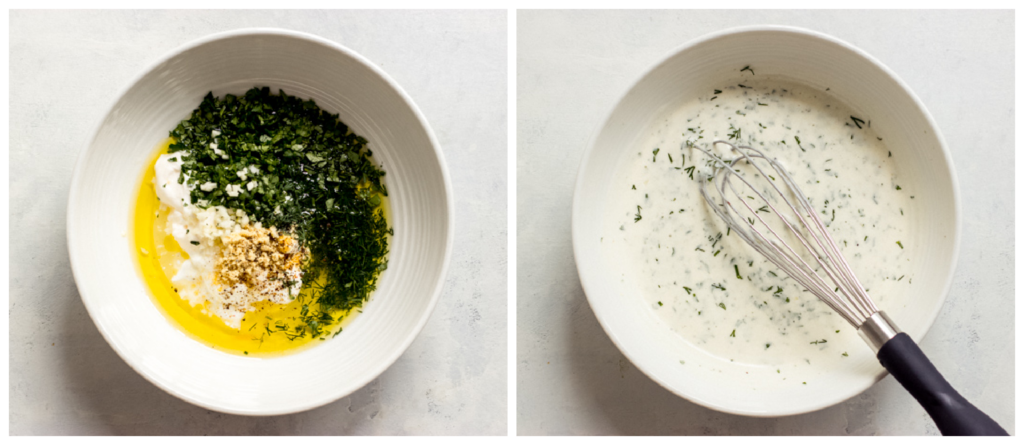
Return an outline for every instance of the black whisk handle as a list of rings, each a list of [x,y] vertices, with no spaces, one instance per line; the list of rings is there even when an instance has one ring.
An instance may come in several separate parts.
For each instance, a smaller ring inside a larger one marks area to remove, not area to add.
[[[932,418],[943,435],[980,436],[1005,436],[1009,434],[993,420],[962,397],[942,376],[912,339],[906,333],[899,333],[880,348],[877,357],[882,364],[922,406]]]

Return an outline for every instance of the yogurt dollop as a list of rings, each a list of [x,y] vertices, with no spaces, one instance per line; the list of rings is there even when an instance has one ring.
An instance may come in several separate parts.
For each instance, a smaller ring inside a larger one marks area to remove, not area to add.
[[[251,225],[250,220],[244,211],[220,206],[200,207],[191,202],[191,188],[182,172],[183,153],[161,154],[154,166],[154,187],[161,203],[169,207],[166,231],[175,239],[187,256],[171,279],[179,295],[193,305],[205,305],[204,311],[212,312],[233,328],[239,328],[242,320],[254,301],[269,300],[275,303],[287,303],[302,288],[301,271],[297,265],[289,273],[289,285],[266,292],[255,289],[228,287],[218,284],[216,264],[223,248],[220,238],[238,233]],[[204,187],[216,187],[214,183],[206,183]],[[253,226],[261,228],[257,221]]]

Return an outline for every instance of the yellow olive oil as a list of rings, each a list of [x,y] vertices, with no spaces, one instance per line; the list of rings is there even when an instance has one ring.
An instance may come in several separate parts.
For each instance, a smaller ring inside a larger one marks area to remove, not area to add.
[[[162,142],[149,161],[139,182],[132,223],[134,250],[142,276],[148,287],[154,302],[171,322],[194,339],[212,348],[234,354],[250,356],[272,356],[298,351],[335,335],[354,318],[354,314],[337,311],[329,313],[335,319],[342,318],[320,337],[312,338],[309,334],[298,336],[283,332],[299,324],[304,304],[310,304],[311,299],[305,288],[295,300],[285,306],[264,301],[256,304],[257,310],[247,313],[239,329],[230,328],[217,316],[205,310],[205,304],[193,306],[178,294],[170,279],[188,256],[166,230],[169,207],[161,205],[154,189],[154,166],[159,155],[167,153],[174,140],[169,138]],[[387,198],[381,204],[386,220],[390,220]]]

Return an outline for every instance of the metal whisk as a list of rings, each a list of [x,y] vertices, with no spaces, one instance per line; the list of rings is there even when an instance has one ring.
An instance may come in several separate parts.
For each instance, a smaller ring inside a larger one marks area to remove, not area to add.
[[[824,223],[817,215],[814,208],[781,164],[753,147],[738,146],[719,140],[712,145],[725,144],[739,155],[731,161],[725,160],[703,148],[692,145],[714,160],[714,171],[711,177],[701,174],[700,191],[711,208],[739,237],[818,298],[857,329],[860,335],[876,353],[880,362],[924,407],[944,435],[1008,435],[999,425],[957,393],[935,368],[912,339],[898,329],[893,321],[877,308],[842,255]],[[734,167],[742,163],[753,168],[749,175],[742,175]],[[770,224],[767,220],[779,220]]]

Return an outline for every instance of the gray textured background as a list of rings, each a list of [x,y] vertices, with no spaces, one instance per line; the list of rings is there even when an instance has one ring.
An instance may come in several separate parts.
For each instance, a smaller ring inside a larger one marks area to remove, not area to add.
[[[16,11],[10,12],[10,400],[10,434],[505,434],[507,430],[507,17],[505,12],[311,11],[146,11],[58,12]],[[389,73],[416,102],[439,138],[454,185],[456,237],[451,267],[439,304],[419,337],[391,368],[355,394],[323,407],[295,415],[253,418],[222,414],[195,407],[161,391],[130,369],[103,340],[82,305],[69,267],[65,237],[66,199],[75,159],[115,96],[135,75],[166,52],[189,41],[219,31],[255,26],[287,28],[323,36],[357,51]]]
[[[1012,12],[732,11],[520,11],[517,16],[518,122],[517,181],[517,419],[519,434],[666,434],[911,435],[939,433],[925,413],[891,376],[846,403],[805,415],[771,419],[750,418],[711,411],[673,395],[639,372],[616,348],[598,324],[579,285],[571,250],[570,211],[575,174],[588,139],[617,99],[642,71],[688,40],[723,28],[757,24],[797,25],[827,33],[860,47],[893,69],[921,99],[936,120],[952,152],[962,195],[964,222],[959,265],[945,306],[920,347],[961,393],[1013,433],[1014,395],[1014,18]]]

